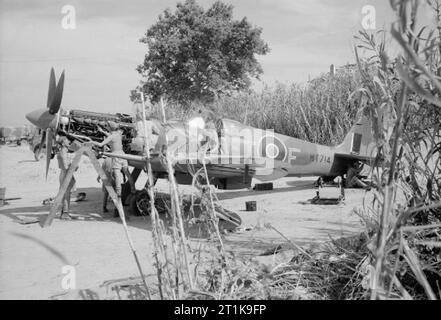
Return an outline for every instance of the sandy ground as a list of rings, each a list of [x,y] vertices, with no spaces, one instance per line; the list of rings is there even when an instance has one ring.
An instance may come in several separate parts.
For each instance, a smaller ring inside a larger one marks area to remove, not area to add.
[[[23,217],[45,217],[50,207],[42,205],[42,200],[56,195],[58,188],[58,177],[57,160],[52,161],[46,182],[43,162],[34,162],[33,155],[26,144],[20,147],[0,146],[0,187],[7,187],[6,198],[21,197],[0,208],[0,299],[47,299],[64,292],[61,283],[64,276],[62,266],[70,265],[76,267],[76,289],[84,289],[98,287],[106,281],[138,276],[137,269],[127,243],[122,226],[118,219],[101,216],[101,187],[96,181],[96,174],[87,158],[83,158],[82,164],[76,175],[78,192],[87,192],[87,201],[73,202],[71,210],[81,219],[70,221],[54,220],[52,226],[44,229],[37,223],[24,225],[17,222]],[[306,200],[316,195],[312,185],[315,178],[285,178],[274,182],[274,190],[266,192],[245,190],[219,191],[218,196],[224,206],[240,215],[243,221],[243,228],[238,232],[226,234],[224,240],[227,249],[239,254],[244,259],[252,258],[259,254],[280,244],[288,244],[276,231],[263,227],[269,223],[291,241],[299,245],[307,245],[357,233],[361,228],[360,218],[353,213],[353,208],[361,206],[366,193],[361,190],[347,190],[345,204],[324,206],[305,204]],[[148,219],[133,216],[129,222],[129,229],[146,275],[153,282],[151,226]],[[248,199],[257,201],[257,212],[245,212],[245,203]],[[166,181],[158,181],[158,189],[166,191],[168,186]],[[192,244],[202,243],[208,240],[191,238]],[[190,186],[184,186],[179,189],[184,193],[191,192]]]

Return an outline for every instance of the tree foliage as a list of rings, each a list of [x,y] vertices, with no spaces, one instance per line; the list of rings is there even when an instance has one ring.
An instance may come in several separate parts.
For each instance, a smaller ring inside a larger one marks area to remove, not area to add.
[[[140,41],[148,46],[148,51],[142,64],[138,66],[137,70],[143,77],[141,84],[143,92],[155,103],[162,95],[169,100],[185,104],[196,101],[207,102],[222,94],[226,94],[248,88],[251,83],[251,78],[259,78],[262,69],[255,55],[265,55],[269,50],[268,46],[261,38],[261,28],[252,26],[246,18],[239,20],[233,19],[233,6],[218,1],[205,11],[195,0],[186,0],[185,3],[178,3],[174,13],[167,9],[159,16],[159,20],[149,28],[144,36]]]

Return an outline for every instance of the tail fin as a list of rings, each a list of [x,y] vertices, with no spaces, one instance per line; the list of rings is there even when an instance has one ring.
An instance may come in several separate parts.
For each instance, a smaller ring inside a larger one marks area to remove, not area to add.
[[[374,145],[373,140],[373,133],[372,135],[370,120],[366,116],[362,115],[358,119],[358,120],[351,129],[346,136],[344,140],[340,145],[336,146],[336,152],[342,154],[349,155],[353,155],[354,158],[361,157],[373,157],[372,153]]]

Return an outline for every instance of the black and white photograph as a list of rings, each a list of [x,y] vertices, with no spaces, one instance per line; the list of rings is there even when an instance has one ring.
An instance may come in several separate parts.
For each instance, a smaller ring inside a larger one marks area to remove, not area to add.
[[[169,301],[163,306],[166,318],[270,317],[276,309],[269,300],[441,300],[441,0],[17,0],[0,0],[0,300],[142,300]]]

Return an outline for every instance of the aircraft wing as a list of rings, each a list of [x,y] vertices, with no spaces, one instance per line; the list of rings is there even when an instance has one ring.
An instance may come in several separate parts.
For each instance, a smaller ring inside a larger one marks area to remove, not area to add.
[[[266,158],[260,157],[248,157],[236,156],[217,154],[211,155],[213,154],[187,154],[183,153],[173,157],[173,162],[176,164],[185,164],[201,165],[205,162],[206,166],[217,166],[233,168],[243,168],[246,164],[250,168],[254,168],[265,167],[266,163]]]
[[[138,155],[126,154],[120,154],[108,152],[103,152],[102,154],[108,157],[114,158],[118,158],[123,159],[130,161],[145,161],[146,159],[146,157]]]
[[[374,161],[375,159],[374,157],[364,156],[353,153],[354,154],[339,153],[335,153],[335,157],[336,159],[347,160],[357,160],[361,161],[365,163],[370,163]]]
[[[265,167],[266,162],[266,158],[258,157],[246,157],[223,155],[214,155],[192,154],[177,154],[179,155],[172,157],[174,165],[181,164],[188,165],[186,164],[202,165],[204,161],[206,165],[217,165],[221,166],[242,168],[244,165],[248,165],[250,168]],[[115,158],[119,158],[127,160],[140,161],[145,161],[146,157],[138,155],[126,154],[120,154],[108,152],[103,152],[102,154],[109,157]],[[158,156],[158,154],[151,154],[151,157],[154,158]]]
[[[244,175],[256,176],[260,181],[268,181],[280,178],[288,174],[288,164],[284,162],[275,160],[274,163],[268,163],[268,158],[260,157],[248,157],[236,156],[217,154],[213,155],[207,154],[190,154],[184,153],[173,156],[173,166],[179,171],[186,172],[189,164],[200,168],[204,162],[211,175],[217,176],[228,177]],[[145,156],[126,154],[118,154],[103,152],[105,156],[125,159],[129,161],[146,161]],[[157,159],[158,154],[152,154],[151,157]]]

